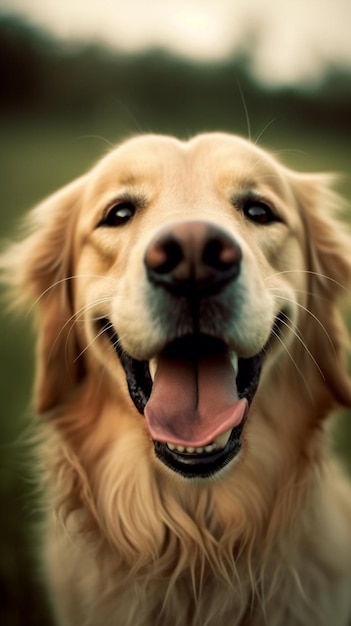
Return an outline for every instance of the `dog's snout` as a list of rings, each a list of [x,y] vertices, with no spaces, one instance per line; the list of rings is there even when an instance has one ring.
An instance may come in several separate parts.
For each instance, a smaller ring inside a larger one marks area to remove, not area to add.
[[[215,293],[226,284],[236,278],[239,274],[242,254],[238,242],[222,229],[208,222],[195,221],[193,222],[183,222],[163,228],[151,242],[146,251],[144,260],[149,280],[153,283],[162,286],[173,293],[179,295],[192,295],[203,296]]]

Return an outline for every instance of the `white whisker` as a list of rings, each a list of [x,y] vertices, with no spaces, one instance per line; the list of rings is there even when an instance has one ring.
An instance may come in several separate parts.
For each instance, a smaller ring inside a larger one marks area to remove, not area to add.
[[[299,376],[303,382],[309,395],[311,395],[311,393],[307,385],[305,378],[303,374],[292,354],[282,339],[277,332],[273,330],[272,333],[281,344],[291,360]]]
[[[104,327],[95,335],[94,336],[88,344],[81,350],[79,354],[75,357],[74,362],[77,362],[86,352],[94,343],[97,340],[102,336],[103,336],[106,331],[106,327]]]
[[[109,148],[114,148],[115,146],[113,143],[103,136],[92,134],[88,134],[90,135],[84,135],[80,136],[80,139],[95,139],[100,140],[106,144]]]
[[[56,281],[53,283],[39,295],[28,310],[28,314],[37,306],[41,299],[43,299],[49,292],[54,290],[57,287],[66,283],[83,278],[96,278],[107,279],[111,280],[116,284],[116,279],[111,276],[100,274],[79,274],[75,275],[69,276]]]
[[[317,272],[311,270],[293,269],[285,270],[274,273],[265,278],[265,281],[271,280],[273,278],[293,273],[297,273],[310,275],[319,278],[327,280],[342,289],[346,294],[351,295],[351,291],[344,285],[338,281],[327,275]],[[312,295],[314,294],[309,294]]]
[[[293,324],[291,319],[287,318],[291,323],[291,325],[286,322],[282,319],[281,318],[280,323],[287,327],[294,335],[296,338],[301,344],[315,365],[324,381],[325,377],[321,369],[313,355],[309,349],[303,338],[300,333],[300,332]]]
[[[72,331],[74,326],[86,312],[102,304],[111,302],[112,297],[104,297],[106,298],[101,298],[81,307],[78,311],[74,313],[68,318],[60,329],[51,348],[51,353],[53,352],[60,338],[68,326],[70,326],[68,334],[66,338],[66,344],[67,346]],[[96,316],[96,320],[100,319],[100,316]],[[82,320],[83,322],[86,320]]]
[[[279,341],[295,366],[296,369],[302,379],[304,378],[301,370],[297,364],[293,356],[282,339],[277,332],[273,329],[272,333]]]
[[[326,337],[329,343],[335,357],[336,357],[335,347],[329,334],[326,328],[317,316],[309,309],[303,305],[286,296],[283,296],[279,294],[276,294],[279,299],[292,303],[296,306],[301,309],[313,318],[314,321],[319,325]]]
[[[276,118],[275,117],[265,124],[265,125],[259,133],[254,140],[254,142],[257,146],[258,145],[260,140],[265,132],[276,120]]]

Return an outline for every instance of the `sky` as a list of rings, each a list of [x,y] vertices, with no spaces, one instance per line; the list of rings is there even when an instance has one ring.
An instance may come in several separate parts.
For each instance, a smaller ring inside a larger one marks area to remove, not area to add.
[[[138,51],[157,46],[197,60],[219,60],[243,48],[252,53],[254,74],[269,84],[317,83],[327,64],[351,68],[351,0],[0,0],[0,13],[11,13],[27,18],[32,24],[45,28],[60,38],[102,42],[126,51]]]

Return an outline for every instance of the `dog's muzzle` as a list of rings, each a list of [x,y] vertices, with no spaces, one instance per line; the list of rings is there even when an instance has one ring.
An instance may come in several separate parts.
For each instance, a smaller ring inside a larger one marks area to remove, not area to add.
[[[240,451],[242,430],[247,417],[248,409],[258,386],[263,352],[248,359],[238,358],[220,337],[202,331],[200,311],[211,298],[211,310],[216,310],[213,303],[220,302],[220,294],[239,277],[241,269],[242,254],[239,244],[226,232],[209,222],[195,221],[174,224],[160,230],[145,252],[144,263],[149,284],[165,310],[181,299],[187,303],[185,307],[192,331],[180,337],[174,328],[174,337],[166,338],[165,347],[155,358],[156,370],[152,381],[148,362],[135,360],[121,348],[117,332],[109,321],[104,319],[104,327],[115,347],[125,371],[130,394],[138,411],[144,415],[158,458],[170,468],[186,477],[208,477],[223,468]],[[218,304],[218,317],[224,314]]]

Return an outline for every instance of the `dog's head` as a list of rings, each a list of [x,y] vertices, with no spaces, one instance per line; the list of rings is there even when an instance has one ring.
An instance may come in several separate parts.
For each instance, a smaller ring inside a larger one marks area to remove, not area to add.
[[[86,387],[114,408],[116,423],[120,412],[141,429],[160,463],[186,477],[206,477],[217,473],[237,457],[251,423],[263,419],[294,434],[294,426],[286,426],[294,412],[297,423],[304,419],[306,430],[312,426],[308,415],[319,418],[335,402],[351,405],[351,390],[342,353],[344,336],[336,305],[351,277],[349,245],[329,213],[331,200],[324,177],[293,173],[261,149],[240,138],[222,134],[208,134],[184,143],[168,137],[149,136],[132,139],[111,152],[90,172],[43,203],[34,213],[32,234],[10,252],[8,264],[16,267],[15,277],[22,298],[36,302],[39,313],[39,366],[36,397],[38,412],[56,414],[75,401]]]

